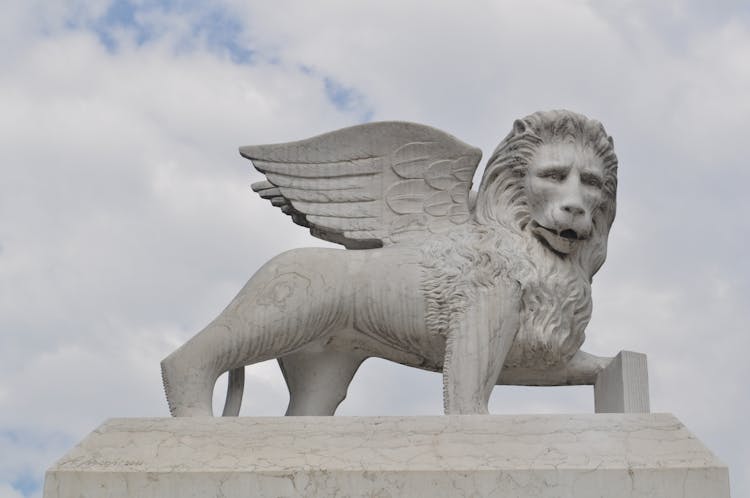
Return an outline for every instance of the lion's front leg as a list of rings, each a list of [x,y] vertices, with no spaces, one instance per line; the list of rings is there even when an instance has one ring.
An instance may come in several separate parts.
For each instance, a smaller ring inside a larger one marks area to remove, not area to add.
[[[462,314],[453,318],[447,341],[443,370],[444,394],[444,406],[446,414],[488,414],[488,401],[519,328],[520,318],[520,291],[516,288],[479,289],[475,299]]]

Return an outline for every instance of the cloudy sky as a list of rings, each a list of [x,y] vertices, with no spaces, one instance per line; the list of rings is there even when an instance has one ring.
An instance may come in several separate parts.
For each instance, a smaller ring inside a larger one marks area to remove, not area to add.
[[[594,314],[583,349],[606,356],[625,348],[649,354],[652,410],[673,413],[730,467],[733,496],[750,496],[749,361],[750,286],[747,140],[750,129],[750,12],[747,1],[650,0],[386,1],[214,1],[11,0],[4,2],[0,25],[0,498],[40,496],[44,470],[107,417],[167,416],[158,362],[212,319],[265,260],[288,248],[321,244],[248,189],[260,176],[236,153],[239,145],[286,141],[372,120],[407,120],[433,125],[489,152],[508,131],[513,120],[540,109],[570,108],[601,120],[614,137],[620,161],[618,208],[607,262],[594,281]],[[442,408],[440,376],[371,359],[362,367],[339,414],[441,414]],[[592,412],[592,389],[582,388],[496,388],[490,405],[493,413]],[[282,415],[288,398],[275,362],[249,367],[244,414]]]

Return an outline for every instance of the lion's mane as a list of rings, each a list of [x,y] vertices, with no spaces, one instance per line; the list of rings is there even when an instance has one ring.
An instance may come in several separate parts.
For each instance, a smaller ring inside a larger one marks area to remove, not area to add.
[[[515,122],[512,131],[498,146],[489,160],[480,186],[473,218],[464,228],[434,238],[424,245],[422,286],[427,298],[427,325],[433,332],[443,334],[451,341],[454,320],[475,300],[481,288],[499,285],[518,286],[521,292],[521,324],[505,366],[545,367],[567,362],[583,343],[585,328],[591,316],[590,279],[605,261],[607,236],[615,214],[615,201],[617,160],[611,139],[599,122],[568,111],[549,111],[536,113]],[[526,228],[531,220],[526,200],[525,181],[528,165],[540,143],[579,142],[590,148],[601,158],[604,166],[603,201],[592,214],[593,226],[592,237],[567,257],[558,257],[540,244]],[[445,356],[445,366],[450,365],[451,358]],[[446,347],[446,356],[452,348]]]

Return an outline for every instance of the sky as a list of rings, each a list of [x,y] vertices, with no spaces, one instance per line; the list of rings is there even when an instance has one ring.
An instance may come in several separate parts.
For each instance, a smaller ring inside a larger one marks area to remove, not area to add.
[[[400,120],[429,124],[483,149],[486,158],[516,119],[538,110],[568,108],[602,121],[613,138],[620,162],[617,217],[610,236],[608,260],[593,282],[594,311],[583,350],[605,356],[627,349],[648,354],[652,412],[672,412],[729,467],[733,497],[750,496],[750,392],[743,381],[749,378],[750,264],[745,254],[750,235],[746,148],[750,117],[750,5],[746,1],[649,0],[345,1],[277,1],[8,0],[0,18],[0,490],[0,498],[40,497],[44,470],[108,417],[167,416],[158,362],[212,320],[264,261],[289,248],[324,245],[249,190],[262,177],[237,153],[238,146],[295,140],[367,121]],[[442,377],[371,358],[360,368],[339,415],[442,414]],[[539,388],[497,387],[490,401],[491,413],[592,413],[591,387]],[[289,397],[274,361],[249,367],[242,415],[282,415]]]

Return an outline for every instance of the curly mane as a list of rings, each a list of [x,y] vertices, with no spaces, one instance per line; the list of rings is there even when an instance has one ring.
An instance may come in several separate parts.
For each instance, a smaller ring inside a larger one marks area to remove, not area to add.
[[[591,278],[604,262],[608,232],[615,215],[615,201],[617,160],[611,139],[599,122],[568,111],[550,111],[536,113],[515,122],[512,131],[495,150],[486,167],[479,190],[473,220],[462,229],[436,237],[423,246],[423,289],[427,298],[427,323],[430,329],[451,339],[452,324],[474,299],[478,288],[495,285],[518,285],[522,293],[521,325],[505,366],[545,367],[568,361],[583,343],[585,328],[591,316]],[[540,144],[556,142],[576,142],[590,148],[600,157],[604,166],[604,200],[592,215],[594,226],[592,237],[566,259],[549,253],[526,229],[531,220],[525,194],[525,178],[528,166]],[[451,359],[446,356],[443,368],[449,368]]]
[[[539,146],[543,143],[565,142],[578,143],[591,149],[602,161],[604,172],[603,194],[605,199],[592,215],[594,227],[592,238],[578,251],[577,258],[581,267],[592,277],[605,261],[608,233],[615,216],[618,161],[614,151],[613,141],[600,122],[567,110],[537,112],[515,122],[512,131],[496,148],[489,160],[480,183],[474,215],[477,222],[486,225],[510,223],[519,230],[524,230],[530,219],[525,192],[525,182],[528,166]]]

